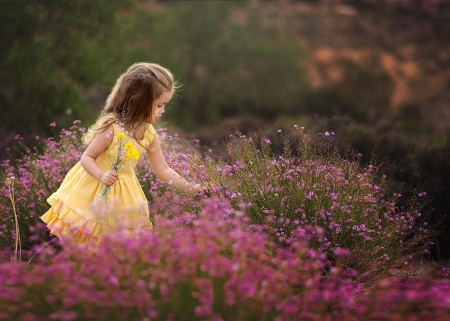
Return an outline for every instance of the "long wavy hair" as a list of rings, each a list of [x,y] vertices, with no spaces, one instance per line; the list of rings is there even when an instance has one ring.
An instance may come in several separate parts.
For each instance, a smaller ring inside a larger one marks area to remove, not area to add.
[[[106,101],[106,104],[97,120],[88,130],[82,138],[83,144],[90,144],[97,133],[105,131],[108,126],[121,119],[123,114],[125,114],[127,123],[142,123],[149,119],[153,112],[154,102],[161,94],[167,91],[175,91],[178,87],[171,72],[167,69],[157,64],[142,62],[133,64],[118,79]]]

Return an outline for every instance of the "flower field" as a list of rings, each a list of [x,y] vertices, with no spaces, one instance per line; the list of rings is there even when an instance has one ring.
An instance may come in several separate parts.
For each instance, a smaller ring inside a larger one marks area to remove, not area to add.
[[[147,160],[141,159],[136,172],[147,198],[154,228],[152,234],[140,233],[132,237],[121,235],[110,236],[98,245],[73,246],[52,238],[38,218],[49,209],[45,199],[55,191],[67,172],[78,160],[83,150],[79,142],[84,130],[77,120],[69,130],[62,130],[57,139],[36,137],[38,144],[31,149],[21,144],[21,138],[17,137],[19,156],[2,162],[1,180],[14,177],[14,189],[5,184],[1,187],[0,212],[0,320],[330,320],[450,320],[450,285],[446,268],[424,260],[438,228],[428,226],[427,194],[421,191],[412,199],[401,202],[401,191],[393,191],[386,184],[378,164],[361,165],[357,154],[340,155],[334,144],[334,133],[323,133],[316,139],[301,128],[295,128],[289,133],[277,133],[281,146],[272,138],[255,138],[236,133],[226,142],[228,153],[222,157],[198,153],[198,142],[188,143],[177,135],[170,135],[163,129],[158,130],[169,165],[190,181],[201,182],[209,187],[209,193],[183,194],[157,180]],[[18,231],[21,239],[20,260],[14,255]],[[14,193],[15,212],[9,194]]]

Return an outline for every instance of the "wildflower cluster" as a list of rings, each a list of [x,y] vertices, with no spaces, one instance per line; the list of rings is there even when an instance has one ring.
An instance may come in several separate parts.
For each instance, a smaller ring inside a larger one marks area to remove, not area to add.
[[[137,233],[134,237],[114,235],[93,249],[89,244],[80,247],[67,244],[56,254],[51,246],[42,246],[40,239],[46,239],[47,228],[39,223],[38,216],[48,209],[46,198],[55,191],[67,172],[79,159],[83,150],[79,143],[84,128],[79,128],[76,123],[69,130],[62,130],[59,140],[42,139],[40,147],[33,150],[21,145],[25,152],[22,158],[2,162],[3,179],[8,183],[2,186],[0,239],[2,249],[8,253],[8,262],[0,265],[0,320],[60,320],[120,318],[126,320],[328,320],[332,318],[347,320],[398,320],[425,319],[446,320],[450,318],[448,270],[445,266],[433,271],[419,271],[414,260],[426,252],[433,230],[426,222],[426,193],[422,192],[407,202],[405,208],[398,208],[400,192],[390,193],[384,180],[377,178],[378,167],[372,164],[362,169],[357,157],[340,157],[333,144],[334,133],[324,133],[317,142],[297,127],[290,138],[284,137],[284,153],[275,155],[271,150],[273,138],[256,139],[237,134],[228,142],[228,162],[208,154],[203,158],[177,134],[169,135],[165,129],[158,130],[168,164],[189,181],[214,182],[211,198],[183,194],[158,181],[147,159],[140,159],[136,171],[149,202],[154,229],[151,234]],[[13,204],[16,208],[21,237],[28,252],[25,257],[35,254],[28,265],[23,261],[9,262],[9,254],[15,250],[16,232]],[[122,158],[111,160],[117,171],[134,155],[124,136],[122,140]],[[15,177],[16,198],[12,204],[8,201],[11,176]]]
[[[1,164],[0,178],[3,182],[8,177],[15,177],[14,186],[16,194],[13,205],[10,201],[7,183],[0,186],[0,249],[7,251],[0,253],[0,261],[7,260],[9,249],[14,246],[16,239],[14,209],[17,215],[17,222],[20,232],[20,238],[23,244],[22,249],[32,254],[31,244],[39,243],[43,240],[48,240],[49,236],[48,231],[44,224],[38,218],[47,211],[49,206],[46,200],[57,189],[69,170],[80,158],[84,148],[81,144],[81,136],[85,131],[85,127],[79,127],[80,121],[75,121],[69,130],[62,129],[57,139],[36,137],[36,147],[30,148],[22,144],[22,137],[16,136],[17,143],[16,147],[21,156],[17,158],[6,159]],[[53,122],[52,127],[57,126]]]
[[[273,234],[278,243],[288,246],[293,240],[290,232],[298,227],[311,226],[320,227],[324,232],[323,237],[317,237],[310,246],[326,253],[332,264],[336,262],[335,251],[342,248],[349,249],[352,255],[339,263],[354,270],[362,277],[366,278],[371,275],[396,272],[414,273],[413,261],[425,254],[435,232],[427,226],[427,199],[422,193],[408,202],[404,209],[397,206],[401,193],[390,193],[384,178],[378,179],[378,167],[374,164],[369,164],[366,168],[362,168],[356,156],[341,156],[334,142],[334,133],[320,134],[318,140],[314,140],[303,129],[295,128],[289,137],[283,135],[284,153],[275,155],[270,148],[271,142],[268,138],[259,139],[245,136],[239,133],[231,137],[227,145],[228,151],[228,162],[212,157],[205,162],[207,176],[221,186],[221,194],[230,200],[235,208],[247,207],[246,212],[254,224],[262,224],[269,218],[270,224],[266,227],[273,230]]]
[[[327,264],[325,255],[319,251],[307,248],[314,231],[298,227],[291,232],[296,239],[288,250],[275,246],[263,229],[252,225],[241,211],[230,210],[230,204],[215,197],[205,201],[202,211],[193,219],[189,213],[180,213],[177,217],[156,219],[156,226],[152,234],[138,234],[131,238],[124,235],[109,238],[96,247],[68,245],[56,255],[48,247],[28,266],[21,262],[0,265],[0,320],[75,320],[119,318],[125,320],[327,320],[334,318],[345,320],[377,320],[384,319],[409,320],[413,314],[416,318],[442,320],[450,316],[449,283],[438,279],[419,279],[403,280],[393,277],[379,280],[368,287],[341,277],[345,271],[333,267],[327,276],[322,273]],[[339,260],[350,254],[344,250],[334,253]]]

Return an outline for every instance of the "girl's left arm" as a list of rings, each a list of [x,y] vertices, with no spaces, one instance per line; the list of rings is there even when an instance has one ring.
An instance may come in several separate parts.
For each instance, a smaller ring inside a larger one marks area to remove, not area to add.
[[[176,172],[176,171],[169,167],[165,159],[162,151],[160,142],[157,134],[155,132],[153,140],[150,146],[147,150],[147,154],[151,164],[158,178],[168,184],[171,182],[176,188],[185,192],[192,190],[194,192],[200,190],[200,185],[198,184],[193,185],[189,183]]]

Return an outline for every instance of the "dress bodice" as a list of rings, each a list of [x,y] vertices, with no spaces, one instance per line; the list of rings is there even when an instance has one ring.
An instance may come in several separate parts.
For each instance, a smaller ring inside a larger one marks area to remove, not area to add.
[[[98,165],[105,171],[115,170],[119,173],[119,178],[130,178],[135,176],[134,171],[139,159],[146,151],[152,143],[155,131],[151,124],[146,124],[146,128],[144,134],[143,140],[137,140],[119,124],[113,123],[113,131],[106,133],[101,133],[109,136],[109,135],[113,136],[112,141],[106,150],[97,159]]]

